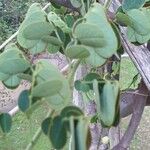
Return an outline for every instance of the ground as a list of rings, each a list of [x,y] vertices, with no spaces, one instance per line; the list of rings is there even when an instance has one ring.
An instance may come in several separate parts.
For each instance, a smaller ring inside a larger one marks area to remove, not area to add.
[[[42,106],[44,107],[37,109],[33,114],[29,121],[24,114],[20,112],[16,114],[13,118],[13,126],[11,131],[7,136],[4,140],[4,138],[0,131],[0,150],[24,150],[27,144],[30,142],[33,135],[40,125],[43,118],[46,114],[47,106]],[[149,108],[146,108],[143,115],[140,125],[132,142],[130,149],[133,150],[146,150],[150,149],[150,142],[149,144],[150,138],[150,120],[149,116],[150,110]],[[122,89],[123,89],[127,88],[132,81],[132,79],[137,72],[136,68],[134,66],[129,59],[130,58],[125,58],[122,60],[121,67],[121,77],[120,84]],[[35,146],[33,150],[50,150],[50,143],[48,139],[45,135],[42,135],[38,142]],[[122,120],[121,125],[122,130],[125,130],[127,127],[127,123],[128,125],[129,118],[126,118]]]

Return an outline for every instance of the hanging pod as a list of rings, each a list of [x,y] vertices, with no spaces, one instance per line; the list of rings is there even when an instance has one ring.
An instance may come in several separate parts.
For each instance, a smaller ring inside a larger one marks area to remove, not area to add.
[[[100,96],[100,117],[102,124],[103,125],[107,127],[114,126],[119,122],[119,85],[117,81],[109,82],[111,81],[106,81],[106,82],[102,90],[102,92]]]

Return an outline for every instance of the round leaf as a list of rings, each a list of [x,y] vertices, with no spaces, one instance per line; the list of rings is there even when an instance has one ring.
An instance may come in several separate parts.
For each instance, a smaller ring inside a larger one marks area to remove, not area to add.
[[[7,88],[12,89],[16,88],[20,85],[21,79],[16,76],[18,75],[14,75],[10,76],[7,80],[5,80],[2,82]]]
[[[137,9],[143,6],[145,2],[145,0],[123,0],[122,5],[122,7],[124,11],[128,11],[132,9]]]
[[[104,47],[96,48],[93,47],[89,52],[92,51],[90,57],[86,58],[88,59],[90,59],[86,62],[94,64],[94,58],[97,57],[95,61],[96,64],[93,66],[98,66],[98,56],[96,55],[102,56],[104,58],[108,58],[110,57],[117,51],[118,47],[118,40],[106,16],[105,10],[103,6],[102,6],[98,3],[94,3],[93,6],[87,13],[84,18],[86,19],[86,23],[91,24],[92,24],[96,25],[103,34],[103,38],[105,42],[106,43],[102,46]],[[102,65],[102,58],[100,62],[100,65]],[[95,32],[92,34],[96,34]],[[93,51],[94,48],[94,53]],[[97,33],[97,30],[96,31]]]
[[[41,60],[37,63],[36,68],[37,73],[38,71],[36,78],[35,76],[37,84],[37,85],[55,78],[57,80],[61,81],[62,83],[62,87],[60,91],[59,92],[58,91],[56,95],[45,97],[43,98],[51,105],[49,106],[53,109],[61,109],[68,104],[71,100],[70,89],[68,81],[60,72],[58,69],[47,60]]]
[[[62,86],[62,82],[59,80],[49,80],[51,81],[46,81],[42,83],[37,85],[38,86],[33,87],[32,92],[33,93],[31,93],[33,97],[44,97],[56,95],[61,90]]]
[[[69,47],[68,47],[65,52],[65,54],[69,57],[73,59],[80,59],[88,57],[90,54],[88,50],[86,49],[87,48],[82,45],[74,45]]]
[[[84,23],[82,23],[78,25],[77,26],[75,29],[74,33],[77,38],[82,44],[93,47],[104,47],[105,44],[107,44],[104,38],[103,32],[101,31],[100,27],[99,27],[94,24]]]
[[[51,34],[54,29],[54,28],[50,23],[44,22],[34,22],[36,23],[32,23],[28,25],[25,27],[24,26],[23,33],[24,38],[31,40],[38,40],[47,35]]]
[[[30,65],[29,62],[26,61],[26,60],[19,58],[10,58],[4,61],[0,61],[0,68],[1,72],[5,73],[6,74],[15,74],[23,72],[28,69]]]
[[[18,103],[19,109],[23,112],[24,112],[28,109],[30,104],[29,95],[29,91],[28,90],[24,90],[24,92],[23,90],[19,96]]]
[[[52,144],[55,149],[63,149],[63,148],[67,141],[67,132],[65,128],[65,124],[63,122],[62,118],[60,116],[56,116],[53,120],[53,123],[51,127],[49,137]]]
[[[75,81],[74,85],[76,90],[78,91],[87,92],[90,90],[90,86],[88,84],[84,83],[80,82],[82,81],[76,80],[78,81]]]
[[[55,37],[51,36],[44,36],[42,39],[44,42],[52,44],[56,46],[61,46],[62,44],[62,42]]]
[[[0,114],[0,125],[2,129],[2,130],[4,133],[8,133],[10,131],[12,124],[12,119],[10,115],[6,113],[2,113],[4,114]]]

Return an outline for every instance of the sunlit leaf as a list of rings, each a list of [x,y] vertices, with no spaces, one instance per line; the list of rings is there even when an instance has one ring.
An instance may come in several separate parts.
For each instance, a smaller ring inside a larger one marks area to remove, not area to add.
[[[48,19],[50,23],[51,21],[55,26],[60,28],[63,32],[68,33],[72,32],[71,31],[71,30],[67,25],[56,13],[52,12],[51,11],[48,15]]]
[[[124,11],[128,11],[132,9],[137,9],[143,6],[145,2],[145,0],[123,0],[122,5],[122,7]]]
[[[44,97],[56,95],[61,89],[62,87],[62,81],[54,79],[55,80],[49,80],[44,82],[40,84],[39,84],[32,89],[32,93],[31,93],[33,97]]]
[[[87,48],[82,45],[74,45],[69,47],[68,47],[65,52],[65,54],[69,57],[73,59],[80,59],[88,57],[90,54],[88,50],[86,49]]]
[[[102,33],[101,28],[94,24],[84,23],[82,23],[78,25],[77,26],[75,29],[74,33],[77,38],[82,44],[93,47],[104,47],[105,45],[106,44],[107,44],[106,40],[104,38],[103,31]]]
[[[16,76],[18,75],[14,75],[10,76],[6,81],[5,79],[2,83],[8,88],[12,89],[16,88],[20,85],[21,79]]]

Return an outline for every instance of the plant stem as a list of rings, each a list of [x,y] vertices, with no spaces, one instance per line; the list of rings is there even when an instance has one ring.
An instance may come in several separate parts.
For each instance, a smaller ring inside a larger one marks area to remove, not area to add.
[[[42,134],[42,130],[40,126],[34,135],[31,141],[27,146],[25,150],[31,150],[36,144],[38,140]],[[46,118],[50,116],[54,113],[54,110],[53,110],[49,112],[48,113]]]
[[[81,60],[76,61],[74,64],[72,64],[70,68],[70,72],[68,78],[69,83],[70,87],[70,88],[73,92],[73,89],[74,77],[77,69],[80,64]]]
[[[95,94],[96,105],[97,107],[98,118],[100,121],[100,97],[98,89],[98,82],[99,81],[95,80],[93,82],[93,87]]]
[[[68,80],[70,87],[71,92],[71,96],[70,99],[73,100],[73,96],[74,86],[74,80],[75,74],[79,65],[80,65],[81,60],[77,60],[75,63],[70,66],[70,72],[68,76]]]

